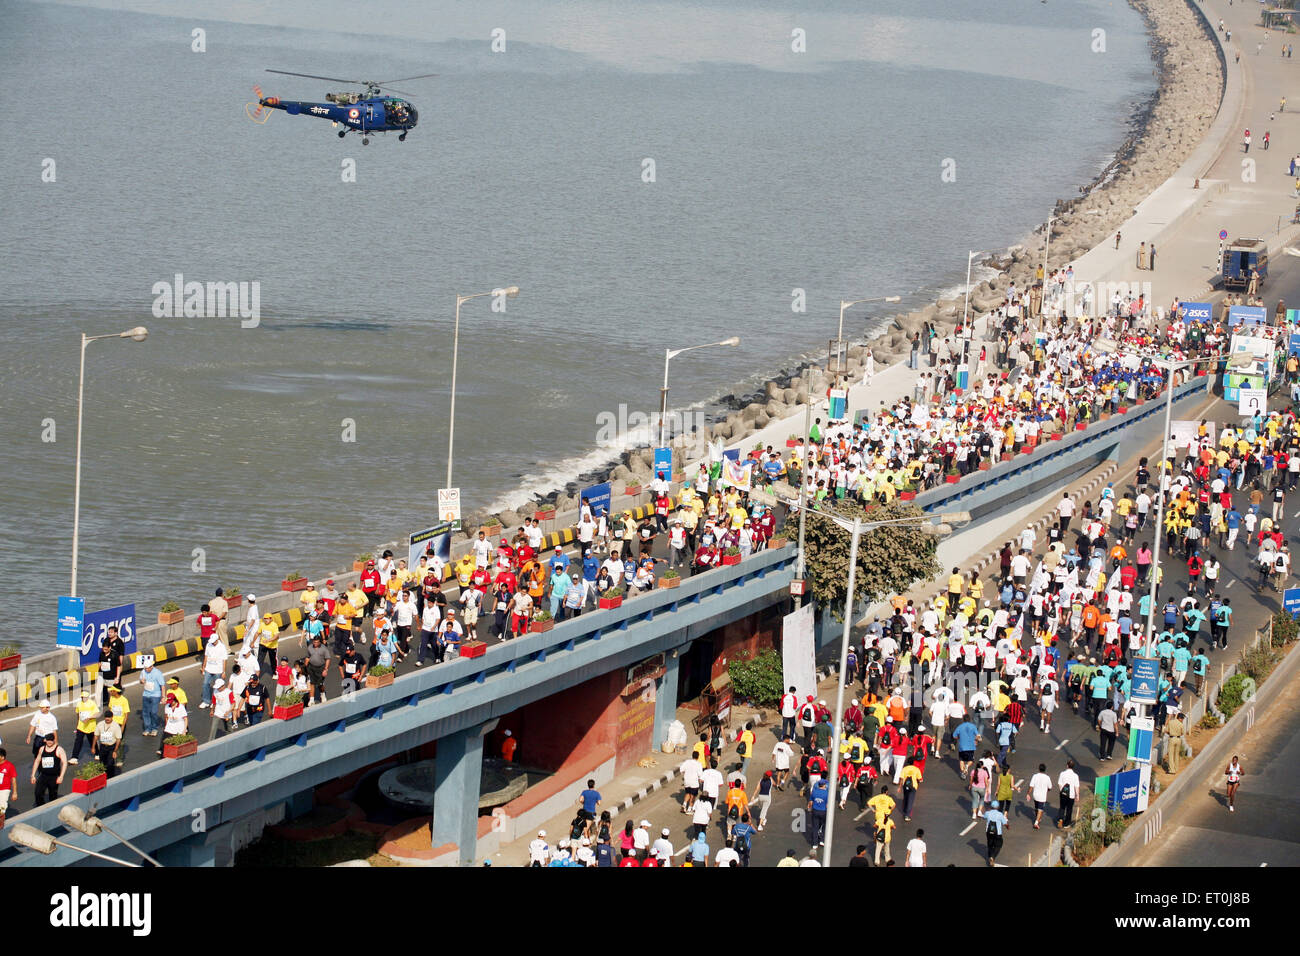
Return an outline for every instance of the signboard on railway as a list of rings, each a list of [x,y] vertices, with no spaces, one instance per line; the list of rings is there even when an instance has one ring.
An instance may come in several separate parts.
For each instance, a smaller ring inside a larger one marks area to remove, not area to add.
[[[1182,320],[1186,323],[1196,321],[1209,323],[1212,319],[1212,305],[1207,302],[1188,302],[1182,304],[1180,308]]]

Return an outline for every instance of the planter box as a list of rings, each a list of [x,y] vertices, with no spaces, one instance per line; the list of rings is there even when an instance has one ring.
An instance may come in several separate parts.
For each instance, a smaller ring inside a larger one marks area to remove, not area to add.
[[[797,440],[787,439],[786,444],[786,448],[793,448],[797,447]]]
[[[722,557],[721,564],[727,566],[739,564],[742,556],[738,554],[734,555],[723,554]]]
[[[1061,441],[1063,438],[1063,433],[1059,432],[1055,432],[1050,435],[1050,440],[1055,441]]]
[[[1006,462],[1012,460],[1014,456],[1012,453],[1004,452],[1001,455],[1001,461]]]
[[[1203,369],[1199,369],[1195,372],[1198,377],[1202,377],[1207,374],[1207,370]]]
[[[487,649],[487,644],[480,640],[471,640],[462,643],[459,648],[459,656],[463,658],[473,658],[483,656]]]
[[[628,485],[625,489],[625,495],[631,496],[635,496],[640,494],[642,490],[642,486],[638,484],[634,485]]]
[[[987,471],[991,470],[992,463],[987,461],[982,461],[977,468],[981,471]]]
[[[670,589],[679,587],[682,579],[679,577],[660,577],[658,580],[658,588],[663,589]]]
[[[531,633],[543,633],[551,630],[554,626],[554,619],[542,621],[532,621],[530,627]]]
[[[678,471],[672,474],[672,482],[680,484],[685,483],[686,479],[686,475],[684,471]]]
[[[767,547],[770,549],[776,549],[784,547],[788,543],[788,539],[783,536],[773,536],[768,542]]]
[[[616,597],[606,597],[602,596],[598,598],[598,607],[601,609],[613,609],[621,606],[624,597],[621,595]]]
[[[1109,420],[1111,413],[1107,412],[1103,412],[1098,416],[1098,420],[1103,422]]]
[[[556,517],[556,508],[548,508],[546,509],[540,509],[535,511],[533,516],[535,520],[544,521],[554,520]]]
[[[501,525],[499,524],[487,525],[483,525],[480,530],[484,531],[486,536],[489,540],[497,538],[501,535],[503,529]]]
[[[72,792],[82,794],[89,794],[104,788],[107,782],[107,775],[106,772],[89,779],[83,779],[75,778],[72,782]]]
[[[362,561],[354,561],[351,566],[353,572],[359,573],[364,571],[366,562]]]
[[[915,499],[917,493],[914,491],[901,491],[898,496],[900,501],[910,501]]]
[[[287,720],[296,718],[301,716],[305,705],[301,701],[288,707],[275,705],[273,709],[273,718],[280,720]]]
[[[366,675],[365,684],[366,688],[379,688],[391,685],[395,679],[395,673],[392,672],[377,676]]]
[[[0,671],[10,670],[18,667],[21,661],[21,654],[14,655],[0,658]]]
[[[193,740],[178,746],[171,745],[163,743],[163,754],[165,758],[172,759],[177,759],[192,755],[197,752],[198,740]]]
[[[964,390],[961,388],[953,388],[953,394],[958,397],[962,397]]]
[[[1081,431],[1087,428],[1087,422],[1077,422],[1075,425],[1075,430]]]
[[[1144,398],[1139,397],[1135,399],[1135,405],[1142,405],[1146,402]]]
[[[1128,410],[1126,406],[1119,406],[1117,410],[1118,414],[1125,414]]]
[[[159,612],[158,617],[158,624],[165,626],[175,625],[183,622],[185,615],[184,609],[173,612]]]
[[[281,581],[281,590],[289,593],[305,590],[308,579],[305,577],[290,580],[286,579]]]
[[[228,606],[231,609],[241,606],[243,602],[243,595],[237,595],[235,596],[226,598]]]
[[[961,479],[962,475],[945,475],[945,482],[949,484],[954,484],[958,483]]]

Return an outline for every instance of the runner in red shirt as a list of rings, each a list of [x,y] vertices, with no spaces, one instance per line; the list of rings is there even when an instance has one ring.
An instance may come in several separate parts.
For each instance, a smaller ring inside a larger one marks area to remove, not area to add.
[[[197,622],[200,630],[200,634],[202,641],[205,646],[209,638],[215,633],[218,619],[217,616],[210,611],[209,605],[203,604]]]
[[[360,576],[361,589],[367,598],[367,607],[363,616],[372,616],[382,593],[380,576],[374,565],[374,560],[367,560],[365,569]]]
[[[4,748],[0,747],[0,817],[4,816],[12,808],[12,803],[18,799],[16,766],[7,758],[7,754]]]

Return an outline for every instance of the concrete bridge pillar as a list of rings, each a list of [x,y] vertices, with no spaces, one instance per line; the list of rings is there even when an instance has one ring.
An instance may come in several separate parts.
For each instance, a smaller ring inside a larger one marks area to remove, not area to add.
[[[459,847],[459,865],[472,865],[476,854],[484,736],[494,730],[499,721],[495,720],[438,739],[435,761],[434,811],[431,828],[433,848],[452,842]]]
[[[669,727],[676,718],[676,711],[678,704],[678,694],[680,663],[680,656],[691,645],[687,644],[665,653],[665,674],[657,680],[655,706],[655,730],[651,743],[656,750],[660,749],[667,736]]]

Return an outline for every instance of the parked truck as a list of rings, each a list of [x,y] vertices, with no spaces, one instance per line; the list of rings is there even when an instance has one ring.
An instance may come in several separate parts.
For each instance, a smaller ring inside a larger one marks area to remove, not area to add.
[[[1259,284],[1261,288],[1267,276],[1268,260],[1267,244],[1261,239],[1251,238],[1238,238],[1223,249],[1221,267],[1223,286],[1224,290],[1247,290],[1253,270],[1259,273]]]

